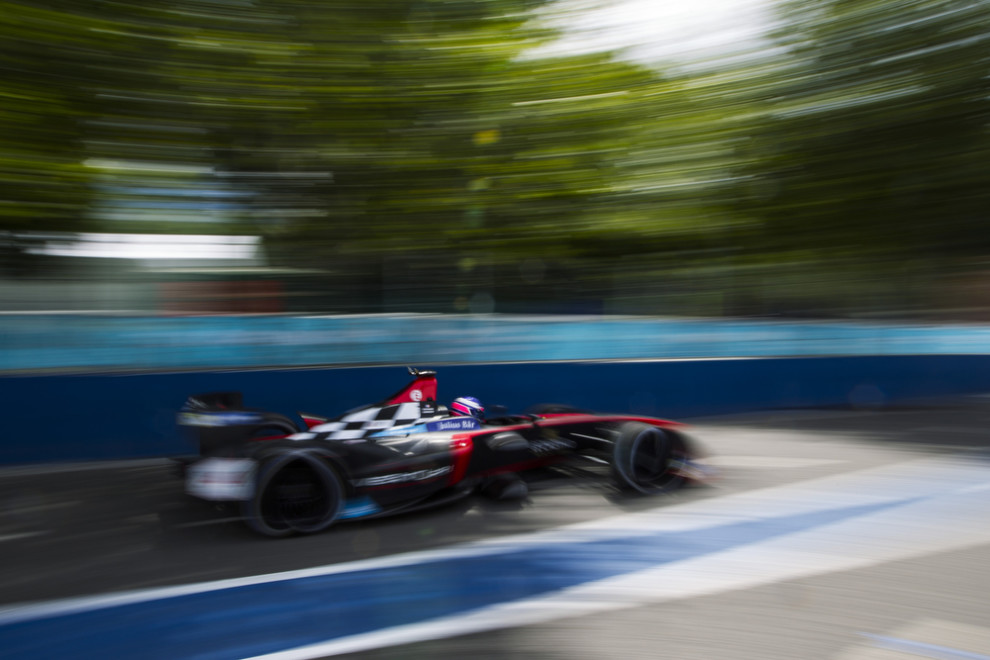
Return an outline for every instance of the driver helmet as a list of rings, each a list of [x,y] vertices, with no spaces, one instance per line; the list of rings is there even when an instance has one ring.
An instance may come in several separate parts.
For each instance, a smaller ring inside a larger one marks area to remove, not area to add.
[[[474,397],[459,397],[452,402],[449,406],[450,412],[456,416],[470,416],[480,419],[484,419],[484,408],[480,401]]]

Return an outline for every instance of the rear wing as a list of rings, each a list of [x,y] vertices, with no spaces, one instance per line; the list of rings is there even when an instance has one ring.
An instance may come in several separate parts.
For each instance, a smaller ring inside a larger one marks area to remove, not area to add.
[[[431,370],[422,370],[412,367],[408,367],[408,371],[414,378],[411,382],[381,403],[388,405],[410,402],[415,402],[423,404],[432,403],[435,407],[437,394],[437,383],[436,372]]]
[[[197,447],[201,456],[233,455],[239,446],[250,440],[273,439],[290,435],[299,431],[296,423],[282,415],[261,410],[243,408],[243,395],[239,392],[213,392],[189,396],[176,416],[176,422],[182,434]]]
[[[228,392],[213,392],[189,396],[185,402],[182,410],[193,411],[243,410],[243,396],[241,392],[233,391]]]
[[[338,417],[330,418],[300,411],[298,413],[307,427],[311,429],[327,423],[355,423],[366,424],[365,431],[385,429],[400,422],[411,423],[417,420],[435,416],[440,409],[436,401],[437,393],[436,371],[408,367],[408,372],[413,376],[413,380],[401,389],[375,404],[355,408]]]

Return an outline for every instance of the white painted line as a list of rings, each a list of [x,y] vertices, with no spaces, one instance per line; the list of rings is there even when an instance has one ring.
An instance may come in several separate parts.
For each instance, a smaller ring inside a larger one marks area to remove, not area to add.
[[[48,533],[44,531],[36,531],[32,532],[14,533],[12,534],[0,535],[0,542],[3,542],[16,540],[38,536]]]

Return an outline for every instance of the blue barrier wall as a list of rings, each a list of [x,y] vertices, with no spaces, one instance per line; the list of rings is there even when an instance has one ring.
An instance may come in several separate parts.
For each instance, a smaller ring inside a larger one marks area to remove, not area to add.
[[[503,404],[516,413],[535,403],[563,403],[600,411],[641,413],[675,419],[774,408],[849,406],[875,407],[917,398],[990,391],[990,355],[824,357],[640,361],[636,362],[594,361],[442,366],[438,368],[441,401],[474,394],[489,404]],[[56,375],[13,375],[0,377],[5,422],[0,451],[1,464],[175,455],[191,451],[178,435],[173,416],[188,395],[208,391],[241,390],[247,405],[291,414],[298,410],[333,415],[362,404],[383,399],[409,380],[403,367],[387,367],[214,371],[148,374]]]

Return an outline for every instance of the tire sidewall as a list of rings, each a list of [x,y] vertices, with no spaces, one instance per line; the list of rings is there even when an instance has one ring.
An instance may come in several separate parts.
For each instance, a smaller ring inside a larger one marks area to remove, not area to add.
[[[661,483],[643,483],[636,477],[633,463],[636,452],[648,433],[662,434],[667,445],[665,452],[668,468],[673,457],[677,454],[678,440],[671,431],[641,422],[628,422],[618,427],[616,440],[613,446],[612,463],[612,478],[621,489],[646,494],[653,494],[671,491],[679,487],[684,479],[672,474],[666,474]]]
[[[330,526],[339,515],[343,505],[344,493],[340,478],[334,469],[323,459],[310,452],[296,450],[275,454],[261,460],[256,476],[254,493],[251,498],[242,502],[242,511],[246,523],[253,530],[268,537],[284,537],[296,534],[306,534],[319,532]],[[288,521],[285,527],[277,527],[264,518],[262,507],[266,490],[270,486],[273,479],[286,467],[295,462],[303,462],[312,472],[331,501],[327,513],[314,523],[305,524]]]

